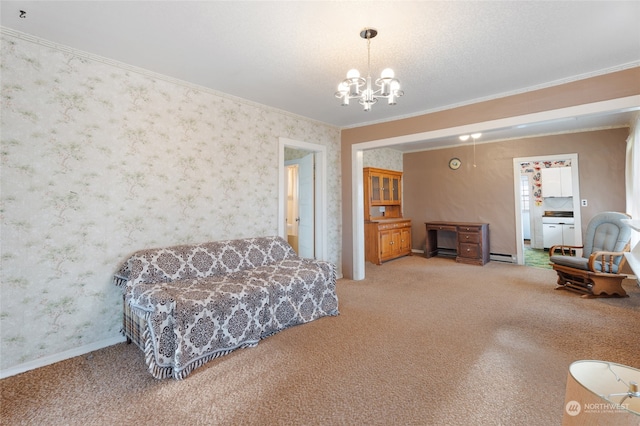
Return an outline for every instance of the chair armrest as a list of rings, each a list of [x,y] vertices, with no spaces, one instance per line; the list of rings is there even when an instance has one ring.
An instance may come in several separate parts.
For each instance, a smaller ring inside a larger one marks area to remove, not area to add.
[[[620,271],[625,262],[624,252],[618,252],[598,251],[600,252],[595,252],[590,255],[588,261],[588,267],[590,271],[594,272],[616,274],[612,272],[613,268],[615,259],[620,256],[622,258],[620,262],[617,266],[617,270]],[[595,266],[597,261],[601,267],[600,271],[596,270]]]
[[[553,256],[556,250],[560,250],[560,255],[567,255],[571,256],[575,255],[573,250],[578,249],[583,249],[584,247],[585,246],[581,246],[559,245],[553,245],[549,250],[549,257]]]

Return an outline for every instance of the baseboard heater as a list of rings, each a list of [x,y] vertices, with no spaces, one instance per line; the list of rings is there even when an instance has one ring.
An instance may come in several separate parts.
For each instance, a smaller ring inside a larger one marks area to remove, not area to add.
[[[517,263],[517,259],[515,255],[496,253],[490,253],[490,260],[493,261],[508,263],[513,263],[513,264]],[[438,256],[452,257],[456,256],[455,250],[438,248]],[[412,249],[412,253],[419,253],[424,254],[424,250]]]
[[[490,253],[490,260],[493,261],[509,263],[517,263],[517,261],[516,256],[508,254],[494,253]]]

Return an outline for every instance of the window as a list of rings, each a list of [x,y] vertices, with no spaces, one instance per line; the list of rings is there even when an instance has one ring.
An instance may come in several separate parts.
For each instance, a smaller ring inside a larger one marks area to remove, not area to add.
[[[523,211],[528,211],[530,208],[530,190],[529,179],[528,175],[523,174],[520,179],[521,187],[521,205]]]

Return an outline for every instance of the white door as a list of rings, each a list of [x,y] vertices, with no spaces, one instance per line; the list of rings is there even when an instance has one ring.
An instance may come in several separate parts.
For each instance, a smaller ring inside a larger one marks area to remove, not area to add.
[[[294,206],[295,211],[291,212],[287,208],[287,224],[288,234],[291,233],[295,236],[296,244],[292,244],[300,257],[311,258],[315,258],[315,206],[314,202],[315,198],[315,188],[314,153],[312,152],[302,158],[286,161],[284,165],[288,166],[297,165],[297,173],[287,173],[287,180],[291,177],[297,177],[297,182],[293,182],[294,191],[292,195],[297,198],[294,202],[288,204]],[[291,187],[291,183],[287,183],[287,187]]]
[[[311,153],[298,160],[299,167],[298,198],[299,215],[298,228],[298,253],[300,257],[309,258],[315,258],[314,226],[315,222],[314,211],[314,201],[315,197],[314,192],[314,153]]]

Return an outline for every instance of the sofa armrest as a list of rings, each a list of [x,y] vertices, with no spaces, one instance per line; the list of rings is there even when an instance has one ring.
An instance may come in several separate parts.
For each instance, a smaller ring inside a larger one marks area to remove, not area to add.
[[[163,288],[162,283],[156,283],[154,284],[139,284],[131,286],[125,293],[125,303],[129,305],[134,310],[141,314],[146,313],[157,312],[159,309],[168,312],[173,312],[176,302],[174,296]]]
[[[560,255],[567,256],[567,255],[571,256],[575,255],[575,250],[577,249],[581,249],[585,248],[582,246],[560,245],[553,245],[549,250],[549,257],[553,256],[556,250],[560,250]]]
[[[128,276],[126,276],[122,274],[116,273],[113,277],[113,281],[114,285],[115,285],[124,291],[125,287],[126,289],[126,284],[128,280]]]

